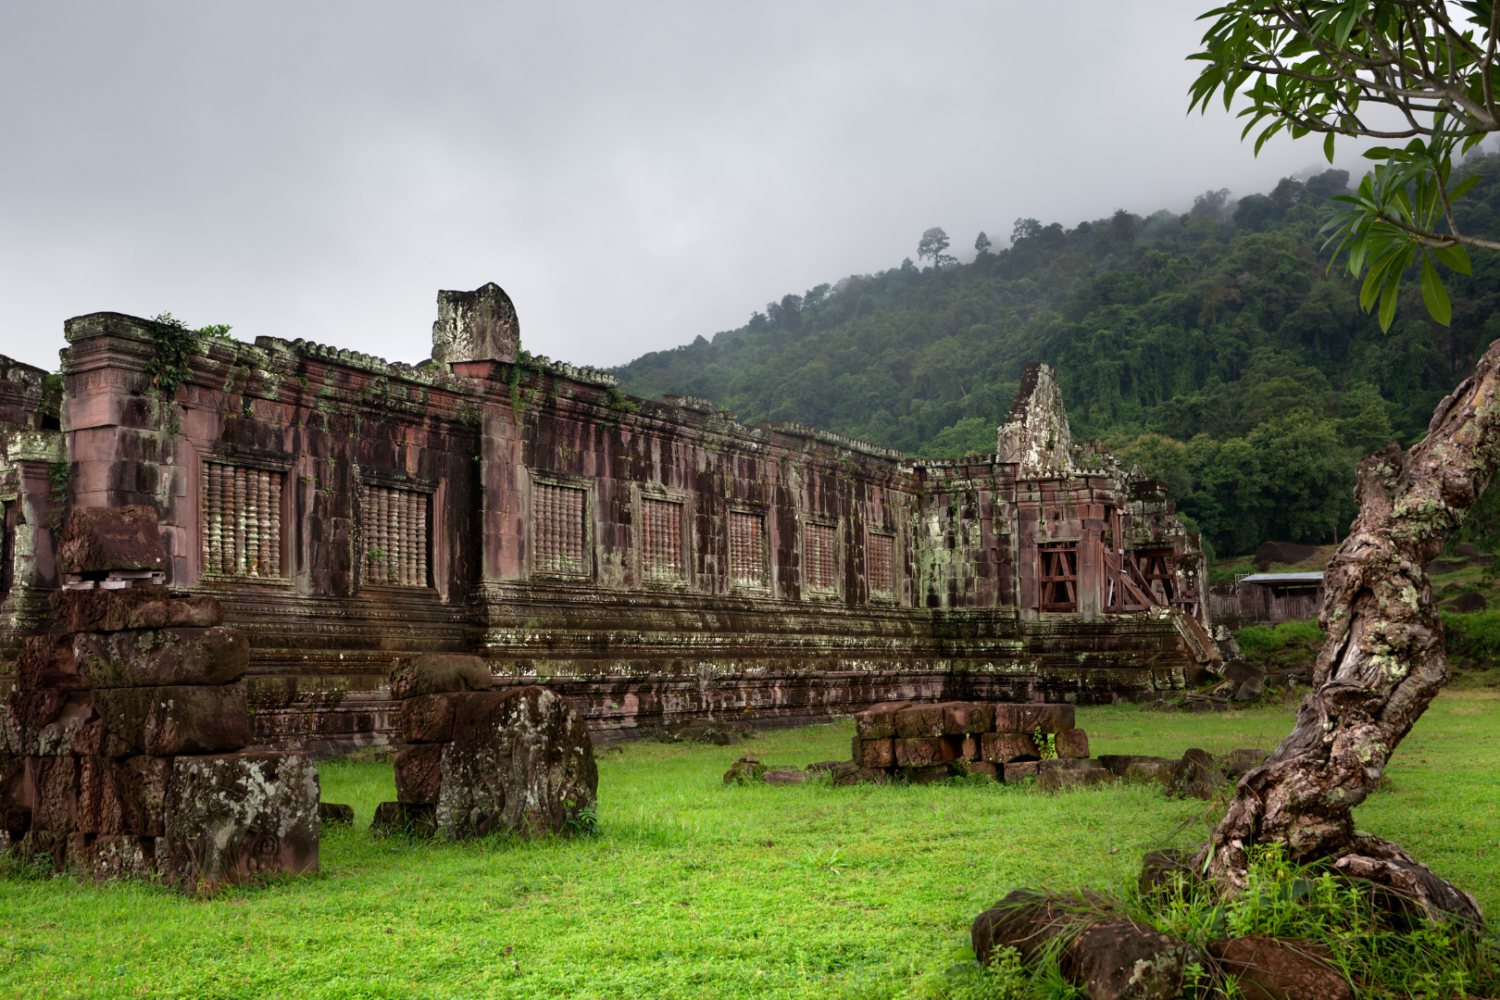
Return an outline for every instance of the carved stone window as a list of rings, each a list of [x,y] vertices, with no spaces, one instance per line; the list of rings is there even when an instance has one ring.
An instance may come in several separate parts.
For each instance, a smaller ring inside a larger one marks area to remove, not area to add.
[[[836,562],[836,530],[832,525],[809,524],[805,525],[803,553],[804,585],[811,592],[833,592],[836,588],[835,566]]]
[[[370,584],[399,586],[426,587],[429,582],[429,497],[425,492],[367,484],[363,488],[362,519],[365,581]]]
[[[765,586],[764,516],[759,514],[739,511],[730,511],[730,559],[731,581],[733,586],[760,588]]]
[[[894,595],[895,539],[891,535],[872,533],[867,537],[866,562],[867,579],[870,591],[873,596],[889,598]]]
[[[683,578],[682,527],[683,503],[647,497],[642,499],[642,515],[643,525],[641,545],[642,574],[645,580],[656,582],[677,582]]]
[[[207,461],[201,481],[200,505],[202,514],[203,569],[206,574],[267,579],[283,578],[281,495],[284,473]]]
[[[533,504],[534,570],[541,573],[574,576],[586,576],[590,568],[586,556],[586,536],[584,520],[586,507],[586,491],[582,488],[535,482],[533,490]]]

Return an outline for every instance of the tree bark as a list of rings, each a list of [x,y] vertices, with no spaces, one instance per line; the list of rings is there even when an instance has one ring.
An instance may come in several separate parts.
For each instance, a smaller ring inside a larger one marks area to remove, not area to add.
[[[1448,679],[1443,627],[1433,604],[1426,568],[1461,523],[1500,465],[1500,346],[1497,342],[1479,362],[1476,371],[1436,408],[1427,437],[1404,455],[1395,443],[1364,459],[1358,471],[1359,516],[1327,567],[1325,600],[1318,620],[1327,637],[1315,665],[1314,689],[1300,705],[1295,728],[1264,764],[1243,777],[1227,810],[1194,865],[1231,893],[1243,887],[1251,845],[1280,843],[1296,861],[1329,860],[1349,874],[1382,883],[1401,896],[1417,900],[1432,917],[1482,920],[1476,901],[1426,869],[1395,845],[1356,831],[1351,812],[1374,788],[1393,752]]]

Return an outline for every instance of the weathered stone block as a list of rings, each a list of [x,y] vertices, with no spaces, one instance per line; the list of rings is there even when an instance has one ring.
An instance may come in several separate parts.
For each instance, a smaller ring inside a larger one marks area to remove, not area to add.
[[[0,733],[4,739],[3,751],[17,756],[38,754],[38,737],[42,729],[57,721],[69,699],[68,692],[56,690],[13,691],[7,699],[3,716],[0,720]]]
[[[30,827],[34,797],[27,779],[25,759],[8,753],[0,753],[0,831],[22,831]]]
[[[320,825],[318,773],[308,757],[277,752],[256,752],[205,756],[181,756],[174,761],[165,799],[165,831],[157,846],[162,870],[169,876],[196,888],[249,880],[261,874],[283,872],[298,874],[317,872]]]
[[[1038,761],[1025,761],[1008,763],[1000,765],[1003,769],[1003,781],[1008,784],[1016,783],[1036,777],[1037,773]]]
[[[65,632],[104,632],[149,628],[209,628],[222,625],[224,616],[219,602],[209,595],[172,599],[170,589],[164,586],[138,585],[124,589],[58,590],[51,595],[50,602]]]
[[[152,876],[157,871],[155,853],[156,838],[129,834],[117,834],[75,839],[71,849],[70,868],[82,869],[95,879],[103,881],[119,878],[142,878]]]
[[[401,741],[409,743],[447,743],[453,739],[453,727],[455,715],[455,706],[462,695],[444,693],[423,695],[408,698],[401,703],[399,733]]]
[[[437,803],[441,784],[441,760],[444,744],[429,744],[420,744],[404,749],[397,754],[394,763],[395,779],[398,801],[406,803]]]
[[[929,738],[943,735],[946,706],[942,704],[933,705],[916,705],[898,711],[895,715],[895,735],[904,738]]]
[[[909,702],[894,702],[875,705],[855,715],[856,738],[870,740],[888,738],[896,736],[895,721],[896,713],[911,706]]]
[[[778,786],[785,786],[796,785],[806,782],[812,776],[806,771],[795,768],[778,768],[765,771],[760,779],[767,784]]]
[[[241,684],[214,686],[174,686],[103,689],[92,692],[94,708],[99,714],[105,733],[103,755],[124,757],[142,753],[162,757],[183,754],[221,753],[242,748],[252,740],[245,687]]]
[[[723,777],[724,785],[738,784],[743,785],[760,779],[767,769],[761,762],[758,757],[748,755],[742,757],[727,770]]]
[[[144,504],[115,507],[87,507],[75,509],[64,522],[58,542],[57,567],[61,573],[80,574],[113,571],[165,570],[167,566],[166,552],[161,540],[155,509]]]
[[[1057,792],[1065,789],[1113,783],[1116,779],[1108,770],[1096,764],[1091,767],[1047,767],[1060,761],[1043,761],[1038,770],[1037,777],[1038,789],[1047,792]],[[1085,762],[1069,760],[1069,764]]]
[[[960,757],[969,761],[982,761],[982,739],[983,733],[963,737],[960,744]]]
[[[953,735],[980,734],[991,731],[993,727],[994,715],[992,707],[988,705],[962,702],[952,702],[943,705],[944,715],[943,729],[945,734]]]
[[[1174,768],[1172,778],[1167,790],[1168,794],[1174,797],[1190,797],[1208,801],[1216,797],[1224,780],[1222,771],[1212,755],[1200,748],[1190,748]]]
[[[958,747],[953,741],[935,737],[922,738],[898,738],[894,740],[895,764],[901,767],[920,767],[942,764],[958,758]]]
[[[53,831],[70,832],[78,830],[80,781],[79,759],[71,756],[31,757],[26,759],[26,782],[31,788],[33,828]]]
[[[1002,770],[1004,766],[982,761],[969,762],[967,766],[969,774],[978,774],[983,775],[995,781],[1002,781]]]
[[[873,768],[888,768],[896,766],[895,744],[892,738],[859,741],[860,752],[854,761],[862,767]]]
[[[1086,731],[1075,728],[1056,732],[1055,747],[1058,757],[1063,758],[1089,758],[1089,745]]]
[[[1124,777],[1129,766],[1136,763],[1169,764],[1175,763],[1175,759],[1145,755],[1106,754],[1098,756],[1097,761],[1117,777]]]
[[[489,691],[493,686],[493,677],[486,661],[475,655],[430,653],[396,661],[391,670],[390,683],[391,697],[398,700],[448,692]]]
[[[889,782],[889,773],[882,769],[862,767],[853,761],[842,762],[834,768],[832,775],[833,783],[837,786],[843,787],[861,784],[883,784]]]
[[[30,636],[23,645],[17,661],[17,681],[19,689],[32,691],[47,690],[79,689],[87,686],[86,679],[78,672],[74,657],[72,636],[67,635]]]
[[[1165,786],[1170,785],[1175,769],[1175,762],[1138,761],[1129,764],[1120,779],[1128,784],[1141,784],[1158,783]]]
[[[250,653],[249,642],[244,632],[236,628],[215,627],[206,629],[192,628],[146,629],[105,633],[79,633],[74,640],[74,654],[78,670],[93,688],[110,688],[178,685],[224,685],[241,679],[247,671]]]
[[[981,738],[981,755],[983,760],[991,763],[1002,764],[1028,759],[1035,760],[1039,758],[1039,753],[1031,736],[1017,733],[984,733]]]
[[[79,798],[77,814],[77,829],[86,834],[120,834],[125,832],[124,807],[118,774],[119,764],[112,758],[93,756],[78,758],[79,776]]]
[[[942,782],[953,776],[953,772],[947,764],[939,764],[912,768],[909,777],[912,784],[922,785]]]
[[[996,704],[994,708],[996,732],[1032,734],[1038,731],[1047,734],[1075,728],[1075,712],[1072,704]]]
[[[1307,997],[1322,1000],[1352,1000],[1354,994],[1350,985],[1334,964],[1328,947],[1320,942],[1262,937],[1244,937],[1208,942],[1207,949],[1224,975],[1233,976],[1245,1000],[1300,1000]]]
[[[437,829],[435,817],[436,804],[426,803],[382,802],[378,805],[372,818],[371,831],[379,835],[402,834],[418,837],[432,837]]]
[[[125,832],[153,837],[164,835],[164,811],[166,791],[173,767],[173,758],[143,755],[125,759],[119,773],[119,777],[124,807]]]
[[[441,790],[436,815],[439,831],[451,837],[481,836],[492,830],[509,829],[525,835],[565,832],[584,810],[596,808],[598,779],[588,727],[564,697],[537,685],[507,691],[497,698],[483,693],[463,695],[455,710],[452,744],[444,748],[441,764]]]

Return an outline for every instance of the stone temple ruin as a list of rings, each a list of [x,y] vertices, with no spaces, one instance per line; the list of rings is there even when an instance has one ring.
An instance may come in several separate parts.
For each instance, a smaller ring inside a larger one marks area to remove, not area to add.
[[[676,396],[659,403],[624,396],[611,375],[520,353],[517,313],[494,284],[469,293],[440,292],[431,361],[413,367],[300,340],[199,338],[177,384],[153,366],[175,333],[150,321],[107,312],[67,320],[61,378],[0,358],[0,695],[10,696],[27,639],[89,632],[49,599],[66,586],[121,584],[66,560],[61,529],[72,512],[139,507],[153,512],[163,558],[128,580],[168,595],[174,608],[217,608],[186,628],[230,628],[244,639],[243,678],[214,675],[243,693],[249,712],[248,750],[322,752],[399,740],[403,707],[389,685],[393,662],[434,653],[479,657],[497,692],[537,685],[571,701],[598,742],[692,719],[747,720],[763,727],[850,714],[883,702],[1090,703],[1184,687],[1219,657],[1205,633],[1204,566],[1196,537],[1177,520],[1163,485],[1121,468],[1096,442],[1073,442],[1058,386],[1047,366],[1031,365],[991,457],[927,461],[796,424],[743,424],[703,400]],[[117,601],[101,614],[131,615]]]

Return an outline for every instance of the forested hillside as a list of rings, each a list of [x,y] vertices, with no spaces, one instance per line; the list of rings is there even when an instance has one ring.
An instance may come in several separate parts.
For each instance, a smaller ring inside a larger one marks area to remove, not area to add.
[[[750,421],[804,422],[931,458],[994,452],[994,433],[1028,360],[1047,361],[1059,371],[1076,437],[1101,437],[1121,456],[1170,484],[1171,494],[1220,555],[1247,552],[1266,539],[1328,543],[1350,523],[1354,464],[1374,446],[1420,438],[1437,401],[1470,371],[1477,355],[1500,334],[1500,255],[1476,252],[1472,277],[1446,273],[1454,304],[1451,330],[1429,320],[1414,280],[1388,333],[1357,307],[1357,287],[1340,261],[1329,274],[1320,228],[1338,204],[1326,201],[1349,181],[1344,171],[1330,171],[1231,202],[1225,190],[1200,195],[1187,215],[1160,211],[1144,218],[1126,211],[1072,229],[1018,220],[1008,249],[980,252],[972,263],[919,268],[910,261],[880,274],[854,276],[770,303],[744,326],[670,351],[650,353],[616,370],[627,393],[656,398],[668,393],[702,396]],[[1500,156],[1470,159],[1456,175],[1479,172],[1486,178],[1458,207],[1459,226],[1475,234],[1500,234]]]

